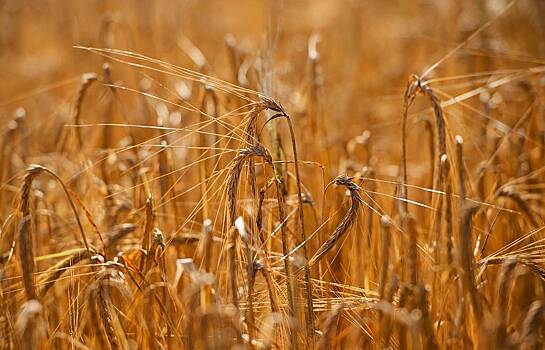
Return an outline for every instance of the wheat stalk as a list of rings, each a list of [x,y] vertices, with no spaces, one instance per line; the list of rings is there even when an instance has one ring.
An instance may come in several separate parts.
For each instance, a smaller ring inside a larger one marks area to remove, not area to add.
[[[329,251],[333,248],[336,244],[352,226],[355,223],[359,207],[362,203],[359,186],[354,183],[352,178],[345,175],[340,175],[332,182],[338,186],[342,186],[348,189],[351,199],[351,205],[348,211],[337,227],[309,261],[309,266],[312,267]]]

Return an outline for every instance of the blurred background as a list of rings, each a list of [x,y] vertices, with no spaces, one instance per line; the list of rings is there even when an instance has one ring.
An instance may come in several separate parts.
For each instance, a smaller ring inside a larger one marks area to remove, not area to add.
[[[236,41],[237,49],[249,59],[268,57],[273,63],[273,91],[266,91],[287,104],[292,104],[295,113],[310,70],[308,57],[309,39],[315,34],[320,63],[321,103],[326,122],[343,122],[358,126],[341,132],[356,135],[366,128],[379,132],[398,123],[403,91],[410,74],[419,74],[489,21],[493,21],[486,29],[474,37],[425,78],[448,77],[500,69],[523,69],[543,63],[545,40],[545,3],[540,0],[517,0],[499,19],[494,20],[509,4],[507,0],[419,1],[300,0],[294,1],[111,1],[1,0],[0,5],[0,117],[4,121],[12,116],[19,104],[24,104],[30,116],[35,106],[40,106],[40,116],[31,117],[42,123],[63,108],[76,87],[83,72],[100,70],[101,58],[73,46],[77,45],[104,48],[127,49],[180,66],[198,70],[194,62],[187,54],[187,45],[198,48],[206,60],[206,73],[232,82],[233,76],[229,49],[225,38]],[[466,79],[445,81],[438,87],[453,96],[483,82],[483,74]],[[337,135],[334,128],[327,134],[332,142],[347,135]],[[473,118],[470,112],[464,110],[459,121]],[[41,89],[49,89],[47,94],[37,92]],[[468,81],[479,80],[472,85]]]

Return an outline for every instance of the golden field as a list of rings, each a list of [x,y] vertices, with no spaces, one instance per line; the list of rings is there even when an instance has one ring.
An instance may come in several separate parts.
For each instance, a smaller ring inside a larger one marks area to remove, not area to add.
[[[134,1],[0,0],[0,349],[542,349],[545,343],[545,220],[545,2],[540,0],[386,1],[343,0],[249,1]]]

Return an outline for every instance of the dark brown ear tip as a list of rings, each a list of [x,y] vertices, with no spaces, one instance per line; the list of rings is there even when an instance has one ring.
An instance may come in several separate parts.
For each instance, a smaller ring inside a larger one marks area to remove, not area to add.
[[[264,104],[265,108],[269,109],[270,110],[284,114],[285,114],[285,112],[281,104],[272,98],[268,96],[264,95],[261,95],[261,100]]]

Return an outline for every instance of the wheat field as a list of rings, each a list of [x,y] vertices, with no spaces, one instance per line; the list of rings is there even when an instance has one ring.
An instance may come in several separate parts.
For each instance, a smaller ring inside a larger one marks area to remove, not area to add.
[[[539,0],[334,0],[138,1],[0,0],[0,349],[542,349],[545,345],[545,1]]]

